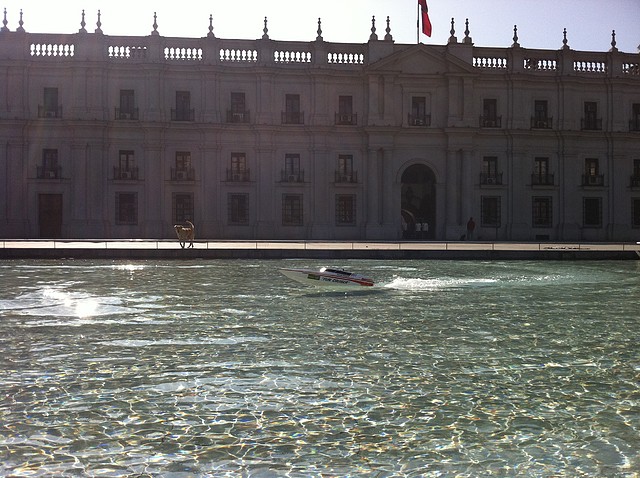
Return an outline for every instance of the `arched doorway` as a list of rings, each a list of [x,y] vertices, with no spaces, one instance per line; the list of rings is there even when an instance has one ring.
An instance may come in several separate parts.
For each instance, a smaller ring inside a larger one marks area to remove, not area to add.
[[[416,240],[435,238],[436,220],[436,182],[435,175],[429,167],[418,163],[407,168],[403,173],[401,179],[401,211],[403,231],[403,239]]]

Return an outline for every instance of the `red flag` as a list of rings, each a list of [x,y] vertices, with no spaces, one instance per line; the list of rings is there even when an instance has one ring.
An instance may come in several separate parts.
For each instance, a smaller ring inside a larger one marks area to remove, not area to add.
[[[432,26],[429,18],[427,5],[426,0],[418,0],[418,5],[420,6],[422,19],[422,33],[428,36],[431,37],[432,31]]]

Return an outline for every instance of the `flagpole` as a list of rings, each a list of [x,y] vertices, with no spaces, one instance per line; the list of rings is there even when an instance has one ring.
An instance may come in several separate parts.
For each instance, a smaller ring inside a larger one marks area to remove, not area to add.
[[[420,5],[418,1],[417,7],[416,26],[416,43],[419,44],[420,24],[419,26],[420,20]]]

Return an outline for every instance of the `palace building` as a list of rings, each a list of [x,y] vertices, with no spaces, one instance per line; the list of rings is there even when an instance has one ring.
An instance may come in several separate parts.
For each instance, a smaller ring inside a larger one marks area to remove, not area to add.
[[[162,37],[155,21],[150,36],[109,36],[102,32],[99,18],[94,33],[85,30],[84,13],[78,34],[40,34],[7,28],[6,11],[0,39],[0,228],[1,238],[174,238],[173,224],[193,221],[200,239],[346,240],[460,240],[465,233],[468,219],[475,218],[475,240],[630,241],[640,238],[640,54],[619,52],[613,34],[609,51],[589,52],[571,50],[565,31],[556,51],[521,48],[515,27],[513,44],[506,48],[477,47],[472,41],[467,23],[464,37],[458,40],[453,29],[447,45],[395,44],[388,21],[379,36],[373,18],[370,39],[360,44],[333,43],[323,40],[320,20],[315,42],[274,41],[269,38],[266,18],[262,39],[250,40],[216,38],[212,22],[202,38]]]

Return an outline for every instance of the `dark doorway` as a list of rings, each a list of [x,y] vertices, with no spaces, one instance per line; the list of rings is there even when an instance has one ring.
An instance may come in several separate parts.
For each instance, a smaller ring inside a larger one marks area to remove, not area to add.
[[[401,210],[403,233],[403,238],[411,240],[427,240],[435,238],[436,220],[436,182],[434,172],[427,166],[416,164],[407,168],[402,175],[401,182]]]
[[[39,194],[38,199],[38,210],[39,234],[41,238],[62,238],[62,194]]]

